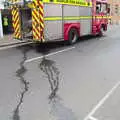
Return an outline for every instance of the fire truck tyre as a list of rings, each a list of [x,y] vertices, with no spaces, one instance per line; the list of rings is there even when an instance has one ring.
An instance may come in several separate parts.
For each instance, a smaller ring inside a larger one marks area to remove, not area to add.
[[[75,43],[78,39],[79,35],[77,29],[73,28],[71,28],[69,32],[68,38],[69,36],[68,43],[70,45],[71,45]]]

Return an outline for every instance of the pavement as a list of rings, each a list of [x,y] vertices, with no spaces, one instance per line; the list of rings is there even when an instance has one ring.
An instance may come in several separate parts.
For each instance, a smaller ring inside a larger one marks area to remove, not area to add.
[[[12,48],[8,49],[0,50],[0,119],[3,120],[120,120],[120,113],[119,115],[120,107],[120,55],[120,41],[119,26],[112,26],[108,30],[103,37],[89,37],[81,38],[79,42],[72,46],[65,45],[61,42],[57,43],[49,43],[42,45],[35,46],[31,44]]]
[[[22,41],[15,39],[13,39],[13,34],[9,34],[11,35],[4,35],[4,37],[2,38],[0,38],[0,47],[12,46],[13,45],[18,45],[22,43],[26,43],[26,41]]]

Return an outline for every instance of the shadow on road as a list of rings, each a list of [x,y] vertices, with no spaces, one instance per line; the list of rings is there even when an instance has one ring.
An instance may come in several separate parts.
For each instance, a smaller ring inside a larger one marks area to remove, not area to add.
[[[45,55],[50,53],[51,51],[56,49],[59,48],[63,48],[67,45],[62,41],[60,42],[52,42],[39,44],[35,44],[33,45],[37,53],[41,53]]]
[[[45,55],[45,54],[49,54],[52,50],[54,50],[58,48],[62,48],[70,46],[71,46],[73,45],[69,45],[68,46],[67,41],[62,41],[60,42],[50,42],[46,43],[42,44],[44,43],[40,44],[42,43],[38,44],[35,44],[33,45],[35,50],[36,50],[37,53],[41,53]],[[105,36],[98,36],[100,35],[94,36],[88,35],[90,36],[84,36],[79,38],[79,40],[74,44],[77,45],[78,44],[79,46],[78,42],[79,43],[91,40],[95,39],[98,40],[102,39],[102,38],[107,36],[103,35]]]
[[[44,55],[48,54],[52,51],[57,49],[66,47],[71,46],[73,45],[69,45],[68,46],[67,41],[56,41],[58,42],[54,42],[40,43],[33,43],[28,45],[24,45],[16,48],[19,49],[24,49],[24,48],[28,49],[33,50],[38,53],[44,54]],[[78,44],[79,46],[78,42],[79,43],[91,40],[95,39],[98,40],[103,39],[101,38],[105,37],[105,35],[102,37],[98,36],[94,36],[88,35],[90,36],[84,36],[79,38],[79,40],[74,44],[77,45]]]
[[[102,36],[96,35],[97,36],[88,35],[86,36],[80,37],[78,41],[76,42],[82,42],[92,40],[94,39],[99,40],[105,37],[106,37],[106,35]]]

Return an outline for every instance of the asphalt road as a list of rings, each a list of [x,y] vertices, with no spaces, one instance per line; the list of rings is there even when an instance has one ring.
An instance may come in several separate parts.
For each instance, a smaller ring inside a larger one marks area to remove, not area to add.
[[[120,113],[119,115],[120,107],[120,43],[120,31],[119,26],[109,27],[109,31],[105,33],[104,37],[87,37],[81,38],[81,40],[72,46],[68,46],[61,43],[51,43],[37,46],[33,45],[27,45],[15,48],[10,48],[5,50],[0,50],[0,120],[120,120]]]

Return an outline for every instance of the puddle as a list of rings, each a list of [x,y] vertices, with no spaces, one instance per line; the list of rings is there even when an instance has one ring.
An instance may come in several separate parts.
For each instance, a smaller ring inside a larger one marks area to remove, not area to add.
[[[34,47],[37,53],[41,53],[42,55],[46,55],[55,50],[56,52],[56,49],[60,48],[64,48],[65,47],[65,43],[63,42],[52,42],[48,43],[40,44],[35,44]]]
[[[22,59],[20,63],[20,67],[16,72],[17,79],[18,77],[20,81],[23,86],[23,89],[21,93],[20,94],[19,102],[18,103],[14,111],[13,110],[13,115],[12,120],[20,120],[20,116],[19,113],[20,107],[23,102],[24,97],[26,92],[27,92],[29,88],[28,84],[29,86],[29,82],[26,81],[24,77],[24,76],[27,71],[27,70],[24,65],[25,60],[27,60],[27,52],[31,49],[28,47],[22,47],[24,48],[21,47],[20,49],[22,53],[23,56]]]
[[[60,84],[60,72],[58,68],[56,66],[56,62],[52,60],[50,60],[44,57],[39,65],[41,71],[45,74],[50,86],[50,94],[48,98],[50,107],[50,116],[56,117],[55,118],[55,120],[77,120],[77,118],[74,113],[73,111],[72,113],[72,109],[65,107],[66,106],[62,103],[62,99],[58,94],[58,92]]]

